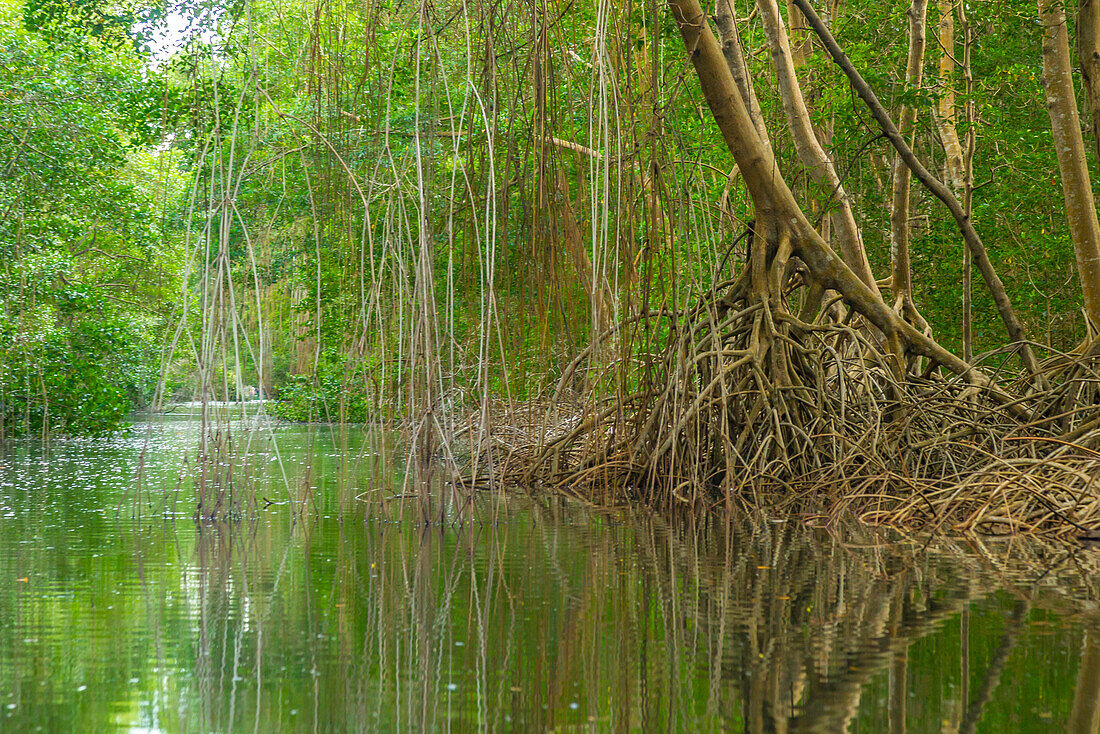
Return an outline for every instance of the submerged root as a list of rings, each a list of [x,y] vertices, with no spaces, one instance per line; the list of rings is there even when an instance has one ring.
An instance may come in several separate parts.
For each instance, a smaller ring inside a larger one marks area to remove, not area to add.
[[[495,478],[532,486],[548,486],[601,504],[640,501],[664,507],[680,503],[778,508],[832,518],[853,514],[868,522],[951,532],[1072,532],[1100,528],[1100,453],[1089,448],[1100,440],[1100,347],[1049,363],[1050,389],[1025,394],[1029,382],[1019,379],[1018,402],[1008,404],[959,377],[943,377],[930,367],[920,377],[900,368],[868,329],[848,323],[806,323],[771,301],[712,297],[692,311],[640,322],[650,335],[664,333],[662,352],[605,367],[615,393],[570,412],[555,404],[530,413],[544,416],[541,425],[530,419],[522,431],[482,431],[497,437],[482,446],[482,467],[493,466]]]

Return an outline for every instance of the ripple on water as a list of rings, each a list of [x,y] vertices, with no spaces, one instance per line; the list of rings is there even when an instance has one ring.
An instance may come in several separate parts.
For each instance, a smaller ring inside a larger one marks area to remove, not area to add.
[[[1100,691],[1077,690],[1100,678],[1100,645],[1092,630],[1098,618],[1097,555],[1024,541],[913,541],[857,527],[830,532],[763,520],[662,520],[634,511],[595,512],[558,498],[437,493],[445,523],[423,528],[416,499],[362,502],[401,494],[402,476],[382,473],[367,438],[293,426],[265,427],[251,437],[236,433],[251,452],[246,470],[257,496],[276,500],[242,523],[194,524],[193,475],[200,433],[193,420],[170,418],[139,424],[108,439],[12,443],[0,449],[0,729],[7,731],[309,730],[500,729],[521,731],[577,728],[691,731],[786,727],[793,731],[883,731],[901,714],[914,732],[962,726],[970,715],[992,730],[1057,731]],[[306,515],[295,522],[288,500],[309,491]]]

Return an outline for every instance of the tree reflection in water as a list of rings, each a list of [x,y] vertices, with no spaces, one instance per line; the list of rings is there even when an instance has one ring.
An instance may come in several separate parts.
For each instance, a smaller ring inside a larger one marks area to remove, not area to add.
[[[933,541],[925,544],[859,529],[834,534],[760,519],[728,524],[687,519],[670,525],[649,516],[597,514],[559,500],[506,502],[498,523],[423,528],[409,523],[306,521],[279,539],[266,530],[204,528],[198,537],[189,584],[197,630],[193,672],[203,730],[533,731],[553,729],[788,732],[887,731],[974,731],[1006,721],[1020,730],[1041,726],[1095,732],[1100,698],[1100,646],[1094,633],[1097,559],[1089,552],[1028,542]],[[1053,644],[1076,656],[1077,627],[1087,628],[1076,687],[1054,659],[1035,669]]]

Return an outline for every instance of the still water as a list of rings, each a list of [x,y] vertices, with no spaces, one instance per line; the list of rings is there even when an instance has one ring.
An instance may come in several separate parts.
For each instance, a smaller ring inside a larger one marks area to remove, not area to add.
[[[446,522],[423,528],[415,500],[402,494],[400,473],[377,459],[390,450],[360,433],[302,426],[234,427],[236,485],[246,518],[232,523],[197,523],[193,519],[200,429],[193,419],[168,417],[141,424],[111,439],[11,443],[0,449],[0,732],[631,731],[1096,732],[1100,705],[1100,551],[1017,539],[932,541],[855,528],[827,531],[793,519],[658,519],[641,512],[595,511],[561,499],[437,493],[435,506]]]

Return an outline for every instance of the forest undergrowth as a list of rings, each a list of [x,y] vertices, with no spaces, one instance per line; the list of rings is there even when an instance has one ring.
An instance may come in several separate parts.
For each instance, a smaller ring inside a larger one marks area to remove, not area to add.
[[[662,509],[685,505],[792,513],[830,522],[853,516],[867,523],[938,532],[1075,534],[1085,536],[1100,525],[1100,341],[1095,340],[1078,353],[1054,355],[1040,364],[1042,379],[1005,368],[1015,349],[1007,348],[978,357],[973,364],[995,377],[990,386],[975,386],[963,376],[945,375],[933,362],[903,377],[870,332],[849,320],[808,323],[770,303],[728,305],[727,296],[705,298],[692,313],[683,314],[660,353],[633,356],[632,363],[651,368],[633,391],[599,397],[574,393],[576,361],[553,396],[513,409],[500,408],[480,427],[480,413],[470,417],[458,443],[479,435],[465,479],[477,486],[501,482],[564,493],[600,505],[643,502]]]

